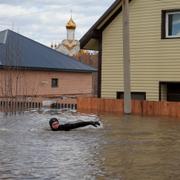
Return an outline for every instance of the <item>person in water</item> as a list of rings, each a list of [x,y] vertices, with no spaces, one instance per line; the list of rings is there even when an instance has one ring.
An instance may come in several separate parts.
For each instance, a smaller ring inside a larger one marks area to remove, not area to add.
[[[100,123],[97,121],[81,121],[69,123],[64,124],[60,124],[57,118],[51,118],[49,122],[50,127],[52,131],[68,131],[76,128],[83,127],[90,125],[94,126],[95,127],[100,126]]]

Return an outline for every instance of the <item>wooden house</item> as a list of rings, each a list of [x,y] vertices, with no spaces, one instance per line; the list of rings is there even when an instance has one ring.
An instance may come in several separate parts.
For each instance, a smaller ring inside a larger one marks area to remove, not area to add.
[[[131,94],[133,99],[143,99],[155,101],[163,100],[172,101],[180,101],[180,0],[130,0],[129,5],[129,18],[130,40],[130,58],[131,80]],[[80,40],[81,48],[99,51],[99,60],[100,64],[99,69],[99,97],[112,98],[123,98],[124,85],[123,84],[123,35],[122,4],[122,0],[116,0],[109,8]]]

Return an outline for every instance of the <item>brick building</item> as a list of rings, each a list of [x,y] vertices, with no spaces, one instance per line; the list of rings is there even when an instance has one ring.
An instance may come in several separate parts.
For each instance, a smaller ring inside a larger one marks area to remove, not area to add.
[[[92,93],[92,73],[96,71],[95,69],[78,61],[71,57],[65,55],[28,38],[14,32],[10,30],[0,31],[0,97],[23,96],[41,96],[46,97],[69,96],[90,96]]]

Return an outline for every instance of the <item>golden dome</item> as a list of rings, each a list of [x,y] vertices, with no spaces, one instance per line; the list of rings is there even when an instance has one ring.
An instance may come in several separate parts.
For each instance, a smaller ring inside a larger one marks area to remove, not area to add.
[[[76,27],[76,25],[72,18],[72,16],[66,25],[66,28],[69,29],[75,29]]]

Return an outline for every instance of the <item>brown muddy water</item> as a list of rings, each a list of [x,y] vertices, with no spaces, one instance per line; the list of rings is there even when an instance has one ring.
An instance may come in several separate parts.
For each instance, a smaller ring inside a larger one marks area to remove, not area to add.
[[[0,115],[0,179],[17,180],[41,179],[44,180],[131,180],[175,180],[180,179],[180,121],[175,119],[151,117],[129,116],[120,116],[104,115],[98,116],[91,114],[81,114],[73,112],[53,111],[45,110],[26,112],[20,115],[4,116],[2,112]],[[52,132],[49,128],[48,122],[51,117],[61,118],[61,122],[66,122],[80,120],[95,120],[99,119],[101,122],[101,127],[97,128],[91,127],[87,127],[66,132]]]

